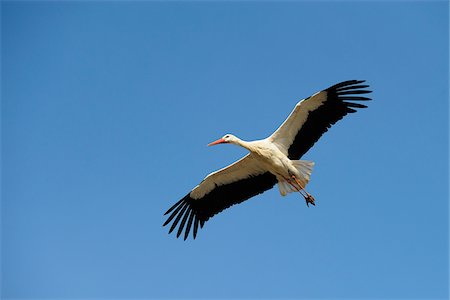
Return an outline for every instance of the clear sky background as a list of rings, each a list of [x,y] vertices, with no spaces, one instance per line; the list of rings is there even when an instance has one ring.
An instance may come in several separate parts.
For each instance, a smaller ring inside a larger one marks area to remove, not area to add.
[[[2,297],[7,298],[289,298],[301,299],[318,298],[448,298],[448,1],[312,2],[150,2],[140,1],[20,2],[1,1],[2,106]],[[297,101],[331,85],[347,79],[366,79],[373,90],[371,106],[340,121],[303,157],[317,162],[308,190],[317,198],[317,207],[307,208],[302,197],[293,193],[283,199],[275,188],[211,219],[194,240],[180,241],[162,227],[164,212],[209,173],[232,162],[247,153],[242,149],[228,145],[209,148],[205,145],[229,132],[249,140],[267,137],[284,120]]]

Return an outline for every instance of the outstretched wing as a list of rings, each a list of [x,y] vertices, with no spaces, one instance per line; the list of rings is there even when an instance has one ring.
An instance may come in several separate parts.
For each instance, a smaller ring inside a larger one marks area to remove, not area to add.
[[[222,169],[210,174],[197,186],[188,194],[170,208],[164,215],[170,214],[163,226],[167,225],[173,220],[169,233],[170,233],[178,226],[177,237],[179,237],[184,230],[185,231],[184,238],[186,240],[193,225],[193,237],[196,238],[198,226],[203,227],[204,223],[213,216],[235,204],[238,204],[273,187],[277,181],[276,177],[259,166],[256,159],[252,154],[249,154],[238,161]]]
[[[366,108],[367,106],[356,102],[361,101],[367,101],[372,99],[360,95],[372,92],[366,89],[369,85],[363,85],[364,80],[350,80],[336,84],[305,99],[300,101],[285,121],[268,139],[274,143],[292,159],[300,159],[329,128],[339,120],[349,113],[355,113],[357,108]]]

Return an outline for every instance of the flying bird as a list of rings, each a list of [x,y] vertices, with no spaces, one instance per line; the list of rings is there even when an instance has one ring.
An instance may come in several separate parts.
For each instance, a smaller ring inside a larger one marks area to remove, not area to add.
[[[172,223],[169,232],[170,234],[178,225],[177,238],[184,232],[184,240],[186,240],[192,228],[194,240],[197,235],[198,227],[203,227],[205,222],[212,217],[233,205],[238,204],[271,188],[277,183],[282,197],[291,192],[299,192],[304,198],[307,205],[315,205],[315,199],[305,188],[309,182],[314,162],[300,159],[330,127],[349,113],[355,113],[356,109],[368,107],[358,101],[367,101],[372,99],[361,95],[371,93],[363,80],[349,80],[334,85],[298,102],[289,116],[273,134],[265,139],[253,141],[244,141],[231,134],[227,134],[207,146],[229,143],[237,145],[249,150],[248,154],[231,165],[209,174],[185,196],[171,207],[164,215],[169,215],[163,226]]]

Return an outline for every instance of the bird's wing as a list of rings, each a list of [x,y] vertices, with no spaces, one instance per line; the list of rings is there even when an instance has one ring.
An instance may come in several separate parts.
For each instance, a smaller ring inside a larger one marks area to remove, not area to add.
[[[257,159],[251,154],[249,154],[238,161],[222,169],[210,174],[197,186],[189,193],[179,201],[172,206],[164,215],[170,214],[163,226],[167,225],[173,220],[169,233],[171,233],[178,225],[177,238],[182,232],[186,224],[184,239],[188,237],[192,225],[193,227],[193,236],[195,240],[197,234],[198,226],[202,227],[205,222],[214,215],[235,204],[238,204],[273,187],[277,181],[276,177],[264,169],[259,166]]]
[[[339,120],[349,113],[355,113],[357,108],[366,108],[367,106],[354,101],[366,101],[372,99],[359,95],[370,93],[371,91],[364,89],[370,86],[362,84],[365,80],[349,80],[334,85],[307,98],[300,101],[288,117],[283,123],[268,139],[275,144],[291,159],[300,159],[328,129]]]

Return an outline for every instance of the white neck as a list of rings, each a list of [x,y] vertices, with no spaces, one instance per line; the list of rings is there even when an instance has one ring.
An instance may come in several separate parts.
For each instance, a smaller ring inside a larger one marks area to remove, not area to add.
[[[251,151],[251,147],[250,142],[245,141],[240,139],[236,137],[236,140],[232,142],[234,144],[242,147],[247,149],[247,150]]]

